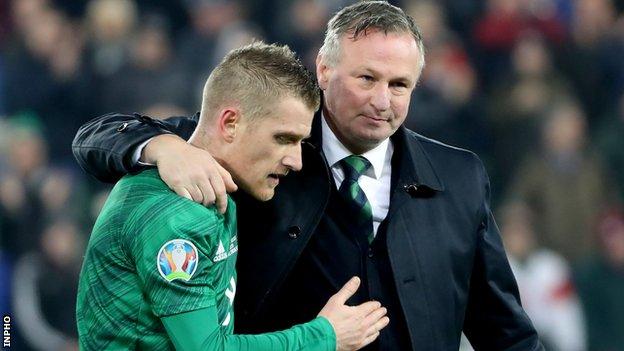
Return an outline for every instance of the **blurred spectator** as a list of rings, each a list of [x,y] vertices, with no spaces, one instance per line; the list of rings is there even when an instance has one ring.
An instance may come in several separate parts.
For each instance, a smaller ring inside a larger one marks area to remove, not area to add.
[[[535,151],[535,140],[539,139],[541,125],[546,117],[547,112],[553,102],[568,98],[570,94],[569,84],[561,74],[555,70],[552,63],[550,50],[542,36],[536,32],[528,32],[519,37],[511,53],[512,63],[512,69],[493,84],[492,88],[489,93],[489,120],[494,138],[495,149],[502,157],[498,157],[496,166],[494,170],[498,182],[497,186],[505,185],[516,170],[519,160],[524,159],[531,151]]]
[[[91,68],[98,77],[106,77],[118,72],[128,59],[132,33],[138,20],[138,13],[135,3],[131,0],[93,0],[88,4],[86,21],[91,39],[88,52]]]
[[[215,51],[220,34],[227,26],[237,26],[239,22],[243,21],[244,11],[242,5],[236,0],[229,1],[223,0],[195,0],[187,2],[187,9],[192,25],[181,34],[177,49],[179,57],[179,64],[186,70],[187,84],[192,91],[200,91],[206,78],[215,66],[215,60],[219,60],[223,57],[215,57]],[[193,109],[197,109],[199,97],[192,96]]]
[[[45,166],[47,162],[47,149],[44,141],[33,120],[24,118],[21,126],[15,122],[9,126],[11,131],[8,147],[7,162],[0,177],[0,222],[3,241],[6,251],[12,254],[11,260],[17,259],[21,254],[35,249],[41,224],[37,219],[41,218],[41,210],[40,203],[36,200],[37,186],[45,173]]]
[[[4,41],[10,30],[10,24],[9,9],[8,2],[4,1],[0,3],[0,45],[1,45],[3,41]]]
[[[481,55],[478,62],[480,63],[479,69],[484,82],[488,87],[491,82],[495,82],[497,77],[507,71],[509,66],[509,53],[518,40],[524,33],[534,31],[541,33],[547,39],[555,43],[561,43],[566,37],[565,27],[557,13],[557,7],[553,0],[536,1],[510,0],[487,0],[486,8],[481,18],[475,23],[474,32],[475,42]]]
[[[595,45],[601,41],[611,30],[615,20],[616,12],[611,0],[576,0],[574,3],[575,5],[571,31],[574,42],[581,47],[590,47]]]
[[[614,111],[607,115],[597,133],[595,134],[594,139],[601,154],[618,183],[617,183],[620,193],[620,200],[624,199],[624,94],[622,94],[619,103]]]
[[[47,144],[38,130],[36,119],[23,118],[18,122],[12,122],[7,164],[0,176],[0,230],[2,234],[3,244],[14,260],[24,253],[34,250],[39,240],[39,236],[44,222],[59,215],[70,216],[84,223],[89,215],[83,212],[85,198],[88,194],[80,182],[76,180],[66,171],[49,166]]]
[[[444,0],[439,2],[446,10],[446,17],[450,27],[455,33],[461,37],[462,42],[469,46],[472,44],[473,37],[471,33],[475,23],[481,15],[482,12],[485,7],[485,1],[479,0],[466,0],[462,1]]]
[[[577,275],[577,284],[582,301],[587,321],[588,339],[588,351],[624,351],[624,299],[621,298],[624,294],[624,213],[620,210],[612,210],[605,215],[599,223],[598,234],[599,249],[598,254],[580,266]]]
[[[279,28],[276,32],[278,40],[287,44],[302,58],[304,64],[310,69],[314,69],[318,50],[323,41],[325,28],[330,16],[329,7],[330,5],[325,2],[317,0],[294,0],[290,4],[280,7],[279,13],[275,26]]]
[[[189,89],[182,67],[174,63],[174,54],[165,18],[155,15],[151,15],[144,18],[132,42],[130,61],[121,69],[103,83],[101,105],[101,109],[112,109],[116,111],[131,112],[143,112],[155,104],[167,105],[173,108],[185,110],[189,103]]]
[[[586,143],[586,131],[585,118],[581,109],[572,102],[562,102],[555,105],[550,112],[542,128],[542,148],[528,157],[515,174],[515,180],[510,189],[510,199],[526,202],[536,215],[535,223],[540,245],[552,250],[562,255],[573,264],[591,252],[593,248],[592,232],[591,228],[601,210],[610,200],[611,181],[593,151]]]
[[[489,154],[491,137],[486,123],[482,100],[478,93],[476,76],[468,55],[455,35],[449,29],[445,21],[444,9],[437,3],[429,1],[421,1],[407,7],[407,11],[412,15],[423,31],[425,44],[427,51],[427,62],[418,88],[414,91],[406,124],[407,127],[425,135],[459,147],[471,149],[487,160]]]
[[[82,50],[84,38],[80,27],[66,18],[62,13],[50,7],[42,0],[18,0],[13,3],[16,27],[16,37],[6,54],[6,87],[19,87],[6,90],[6,107],[8,115],[26,111],[33,111],[43,117],[44,133],[50,142],[52,158],[59,161],[68,161],[71,156],[70,140],[80,124],[84,122],[85,114],[89,114],[91,104],[89,92],[85,87],[88,82],[88,75],[84,74],[82,62]]]
[[[261,40],[263,37],[259,29],[251,23],[242,20],[233,24],[229,25],[222,30],[215,43],[215,47],[212,58],[212,67],[215,67],[223,58],[226,54],[232,50],[251,43],[255,40]]]
[[[499,218],[501,222],[501,231],[509,258],[511,267],[517,280],[523,306],[530,317],[547,350],[556,351],[581,351],[586,350],[586,332],[580,304],[574,288],[569,265],[561,256],[552,251],[538,246],[537,239],[533,224],[533,215],[528,207],[521,202],[507,204]]]
[[[67,220],[58,220],[51,223],[44,231],[40,243],[41,251],[32,252],[23,256],[17,263],[15,269],[15,279],[13,283],[13,300],[14,322],[17,327],[32,350],[78,350],[75,310],[78,277],[81,264],[82,254],[84,250],[82,237],[76,224]]]
[[[617,57],[617,50],[612,50],[608,42],[609,36],[612,30],[616,16],[615,9],[611,0],[575,0],[571,28],[571,40],[566,42],[560,50],[558,64],[573,83],[576,93],[589,117],[589,125],[592,129],[595,124],[594,118],[601,116],[608,111],[608,99],[610,94],[607,88],[613,86],[609,83],[613,78],[606,75],[607,68],[605,64]],[[616,64],[621,66],[621,61]]]
[[[0,53],[0,119],[3,118],[6,113],[6,105],[5,98],[6,94],[5,89],[6,74],[5,70],[6,70],[4,57],[3,56],[1,51]]]

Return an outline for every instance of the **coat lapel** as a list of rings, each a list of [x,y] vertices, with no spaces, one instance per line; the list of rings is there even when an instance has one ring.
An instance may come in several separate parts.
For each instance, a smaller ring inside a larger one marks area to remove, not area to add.
[[[392,163],[392,189],[389,212],[385,220],[387,224],[387,234],[386,239],[389,257],[398,294],[414,347],[426,349],[435,349],[435,331],[421,324],[434,325],[427,322],[433,320],[429,302],[432,297],[427,292],[427,264],[423,261],[427,256],[427,251],[432,249],[429,244],[423,245],[433,238],[426,238],[431,234],[426,225],[426,216],[431,216],[430,199],[440,195],[444,190],[444,186],[418,139],[412,131],[402,127],[391,137],[395,147]]]

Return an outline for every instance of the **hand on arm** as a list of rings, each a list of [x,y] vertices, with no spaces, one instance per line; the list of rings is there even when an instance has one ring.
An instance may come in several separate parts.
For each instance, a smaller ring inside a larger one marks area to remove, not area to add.
[[[336,336],[337,350],[357,350],[373,342],[379,335],[379,331],[385,327],[389,322],[389,318],[385,315],[387,311],[379,302],[374,301],[370,301],[357,306],[347,306],[346,302],[357,290],[360,284],[360,279],[357,277],[353,277],[343,286],[341,290],[330,298],[327,303],[320,312],[319,316],[325,317],[330,323],[334,329]]]
[[[177,135],[164,134],[154,137],[143,150],[140,161],[156,165],[163,181],[175,192],[179,195],[206,206],[215,204],[220,213],[224,213],[227,205],[227,192],[237,191],[237,186],[233,181],[229,172],[216,162],[214,158],[206,151],[189,144]]]

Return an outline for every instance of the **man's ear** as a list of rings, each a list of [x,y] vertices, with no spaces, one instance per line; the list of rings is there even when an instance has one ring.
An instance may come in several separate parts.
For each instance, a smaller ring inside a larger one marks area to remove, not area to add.
[[[325,61],[320,53],[317,55],[316,62],[316,73],[318,81],[319,86],[322,90],[326,90],[328,84],[330,67],[325,63]]]
[[[218,120],[219,131],[225,141],[230,143],[235,139],[236,135],[240,128],[239,127],[241,119],[241,114],[239,109],[232,107],[222,108],[219,115]]]

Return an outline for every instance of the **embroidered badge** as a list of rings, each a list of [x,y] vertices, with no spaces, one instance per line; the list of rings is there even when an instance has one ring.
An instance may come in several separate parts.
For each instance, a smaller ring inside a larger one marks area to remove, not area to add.
[[[198,262],[198,254],[197,249],[194,244],[187,240],[181,239],[174,239],[164,244],[159,251],[157,258],[157,264],[160,275],[169,282],[178,279],[186,281],[190,280],[196,270]]]

